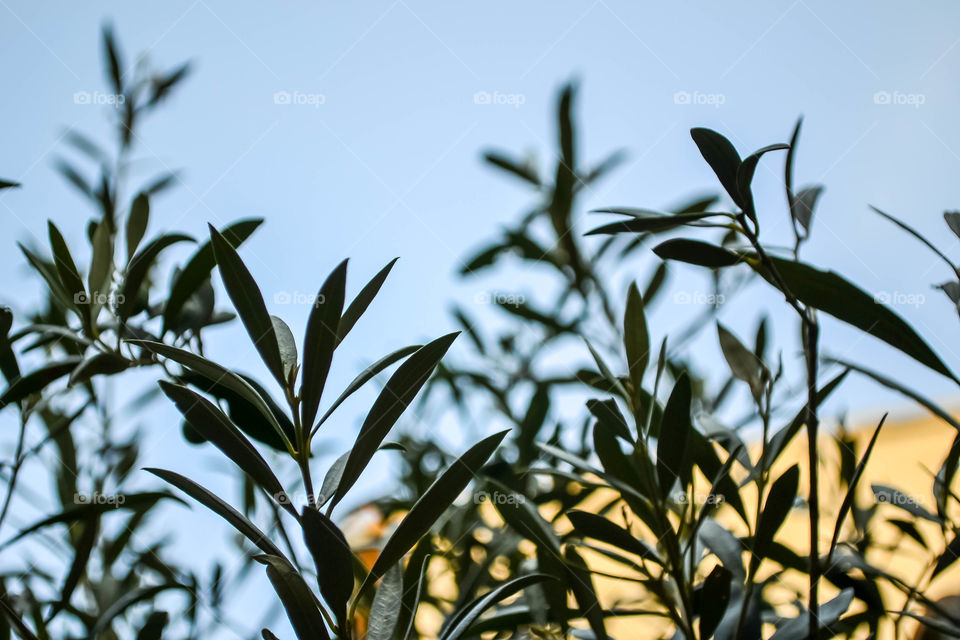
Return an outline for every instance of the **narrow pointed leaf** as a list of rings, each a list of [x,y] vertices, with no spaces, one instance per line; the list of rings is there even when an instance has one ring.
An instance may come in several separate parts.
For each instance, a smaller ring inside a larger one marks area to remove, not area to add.
[[[518,592],[530,586],[548,580],[554,580],[552,576],[536,573],[514,578],[505,583],[500,585],[466,605],[451,622],[446,630],[439,636],[440,640],[455,640],[472,635],[468,633],[471,627],[480,617],[487,610]]]
[[[131,261],[145,234],[149,221],[150,207],[148,194],[140,193],[134,200],[131,206],[126,223],[125,230],[125,235],[128,260]]]
[[[403,591],[403,568],[402,563],[398,562],[386,572],[377,590],[372,603],[369,616],[369,624],[365,640],[392,640],[394,635],[399,617]]]
[[[632,386],[632,402],[634,411],[639,411],[643,404],[643,377],[649,363],[650,353],[650,340],[644,310],[644,302],[636,285],[632,283],[628,291],[624,320],[624,343],[628,364],[628,369]]]
[[[678,379],[664,409],[657,448],[657,459],[656,468],[657,476],[663,495],[667,495],[677,480],[687,475],[683,470],[688,432],[692,429],[691,418],[691,387],[689,377],[683,373]]]
[[[740,256],[728,250],[702,241],[679,238],[664,241],[653,249],[655,254],[664,260],[673,260],[710,268],[719,268],[737,265],[744,261]]]
[[[303,510],[301,521],[304,540],[316,566],[318,586],[323,597],[341,626],[346,623],[347,606],[354,589],[353,556],[350,546],[340,529],[326,516],[317,510],[309,507]]]
[[[255,556],[256,560],[266,566],[267,575],[283,606],[299,640],[329,640],[330,636],[326,628],[315,597],[301,576],[285,558],[272,555]]]
[[[121,291],[122,297],[118,298],[117,313],[122,318],[130,317],[137,305],[141,288],[148,273],[162,251],[168,247],[180,242],[193,242],[193,239],[186,235],[180,234],[169,234],[160,237],[150,242],[130,260],[127,266]]]
[[[792,508],[796,499],[799,479],[799,465],[793,465],[774,482],[766,498],[763,509],[759,516],[751,552],[752,552],[751,565],[755,567],[759,565],[760,561],[767,556],[772,546],[776,534]]]
[[[347,262],[343,261],[328,277],[322,286],[310,314],[304,340],[304,358],[301,391],[302,403],[301,407],[302,423],[309,430],[314,424],[337,342],[345,291]]]

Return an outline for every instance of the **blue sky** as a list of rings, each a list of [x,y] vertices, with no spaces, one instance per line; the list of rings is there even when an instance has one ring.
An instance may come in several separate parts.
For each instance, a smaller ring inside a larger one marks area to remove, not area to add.
[[[264,216],[268,222],[243,249],[272,309],[301,334],[308,307],[273,303],[280,292],[311,294],[340,259],[350,256],[353,288],[395,256],[402,257],[369,317],[358,326],[336,376],[342,386],[362,364],[392,349],[452,329],[446,310],[453,299],[470,305],[478,290],[530,291],[536,284],[523,276],[462,282],[455,275],[461,259],[532,201],[522,186],[483,167],[478,152],[492,146],[536,154],[544,168],[552,163],[555,90],[570,77],[580,79],[581,154],[593,162],[619,147],[631,154],[625,165],[588,195],[585,205],[667,206],[689,194],[718,189],[686,131],[696,125],[723,131],[744,152],[787,139],[798,114],[806,116],[797,159],[798,183],[826,183],[805,260],[844,273],[870,293],[891,293],[899,311],[958,370],[957,316],[944,296],[929,287],[950,275],[929,253],[868,210],[868,202],[897,215],[933,238],[950,257],[960,260],[960,246],[939,217],[945,209],[960,208],[960,128],[955,126],[960,98],[960,6],[952,2],[712,2],[634,3],[613,0],[471,4],[391,0],[360,3],[294,2],[271,4],[192,0],[161,3],[0,1],[0,56],[4,61],[4,98],[0,105],[0,176],[22,181],[25,188],[0,194],[2,302],[23,310],[36,300],[37,282],[29,278],[13,242],[44,238],[46,218],[54,218],[69,239],[80,241],[88,210],[52,169],[55,156],[70,154],[60,137],[70,126],[103,138],[107,105],[75,104],[74,93],[106,91],[99,60],[99,26],[111,19],[130,61],[142,50],[161,68],[193,59],[195,73],[144,129],[138,164],[144,175],[182,167],[183,183],[154,203],[154,232],[177,227],[202,237],[208,220],[218,225],[243,217]],[[828,320],[824,349],[895,372],[936,398],[954,397],[952,384],[875,342]],[[776,242],[790,239],[782,192],[782,156],[769,158],[756,179],[762,221]],[[239,347],[240,330],[223,330],[208,341],[209,354],[229,364],[258,372],[254,352]],[[852,381],[840,406],[875,414],[904,403],[864,382]],[[783,306],[758,287],[745,304],[723,312],[723,321],[747,336],[759,312]],[[161,432],[149,447],[148,462],[163,465],[183,450]],[[778,344],[790,360],[796,342],[789,314],[776,311]],[[661,335],[690,309],[667,304],[657,309],[652,330]],[[700,273],[678,269],[675,284],[681,291],[708,291]],[[720,362],[714,337],[709,334],[695,346],[707,364]],[[492,95],[491,104],[477,104],[478,91]],[[341,427],[349,433],[356,423],[346,416]]]

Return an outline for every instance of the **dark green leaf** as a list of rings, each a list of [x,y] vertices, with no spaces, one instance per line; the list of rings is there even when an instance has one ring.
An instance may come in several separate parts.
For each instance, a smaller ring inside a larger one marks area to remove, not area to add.
[[[315,597],[301,576],[285,558],[272,555],[261,555],[254,558],[265,565],[268,577],[283,606],[299,640],[329,640],[329,635]]]
[[[185,493],[220,516],[251,542],[267,554],[283,557],[283,553],[263,532],[240,513],[213,493],[189,479],[172,471],[154,468],[146,468],[145,470],[157,476]]]
[[[756,531],[751,549],[751,573],[754,573],[761,560],[766,557],[776,534],[792,508],[796,499],[800,473],[798,465],[793,465],[774,482],[765,500],[763,509],[759,515]]]
[[[704,128],[693,128],[690,133],[701,154],[713,170],[724,188],[737,205],[742,207],[737,182],[737,175],[740,168],[741,162],[738,152],[729,140],[720,134],[712,130]]]
[[[577,534],[585,538],[591,538],[614,546],[622,550],[659,564],[662,562],[657,553],[648,543],[636,537],[629,531],[617,525],[606,517],[592,513],[572,509],[567,515]]]
[[[533,167],[530,163],[522,164],[498,152],[486,152],[483,156],[486,161],[491,164],[520,178],[536,187],[540,187],[541,183],[535,167]]]
[[[126,242],[128,261],[132,261],[137,249],[145,234],[148,225],[150,209],[149,196],[144,193],[140,193],[134,200],[130,208],[125,228]]]
[[[852,477],[849,482],[847,490],[838,512],[832,537],[828,553],[828,558],[832,557],[835,548],[838,540],[843,522],[853,505],[859,481],[861,478],[866,464],[873,450],[874,446],[888,414],[884,414],[880,422],[875,430],[861,459],[858,463]]]
[[[635,284],[631,283],[628,293],[624,318],[624,342],[632,388],[632,400],[634,411],[637,412],[643,404],[643,377],[649,363],[650,353],[650,339],[644,311],[644,302]]]
[[[63,288],[72,298],[71,307],[76,308],[86,308],[88,301],[85,286],[67,245],[60,231],[52,221],[48,221],[48,231],[54,262]],[[86,317],[85,313],[80,317]]]
[[[736,177],[738,194],[740,199],[739,202],[747,215],[756,220],[751,186],[756,168],[760,159],[765,153],[776,150],[789,149],[789,146],[784,144],[774,144],[763,148],[755,152],[743,160],[738,168]]]
[[[481,440],[451,464],[433,483],[411,508],[384,546],[360,589],[361,593],[381,576],[390,567],[402,558],[436,522],[468,484],[472,481],[509,431],[505,430]]]
[[[36,370],[20,377],[11,383],[0,395],[0,408],[19,401],[34,393],[40,392],[48,385],[58,379],[71,373],[82,360],[77,356],[71,356],[59,361],[51,362]]]
[[[183,269],[175,278],[168,298],[165,304],[163,313],[164,325],[164,332],[176,324],[176,320],[185,303],[209,278],[212,270],[216,264],[212,243],[208,241],[194,253]],[[250,219],[239,221],[225,228],[222,232],[223,237],[236,249],[262,224],[263,219]]]
[[[304,340],[304,360],[300,393],[302,400],[301,410],[302,420],[305,429],[311,429],[316,418],[326,380],[338,340],[338,333],[345,293],[347,261],[343,261],[328,277],[322,286],[310,314]]]
[[[701,241],[679,238],[664,241],[652,250],[663,260],[675,260],[699,266],[714,268],[733,266],[743,261],[741,257],[734,253],[723,248]]]
[[[268,369],[282,387],[286,386],[283,369],[277,338],[260,290],[250,273],[229,241],[210,225],[211,241],[223,283],[234,306],[251,339]]]
[[[297,515],[280,483],[261,455],[219,408],[200,395],[185,386],[159,381],[160,387],[194,429],[219,449],[243,471],[249,475],[270,497],[293,514]]]
[[[421,348],[409,357],[391,376],[364,420],[355,444],[346,463],[340,483],[331,503],[331,510],[340,501],[357,480],[388,433],[400,416],[412,402],[459,332],[455,332],[434,340]]]
[[[529,586],[555,578],[545,574],[532,574],[514,578],[498,586],[464,606],[455,616],[444,632],[439,636],[440,640],[454,640],[471,635],[468,631],[486,610]]]
[[[955,381],[960,382],[926,343],[904,320],[874,298],[832,271],[822,271],[802,263],[775,257],[770,257],[789,291],[805,304],[818,309],[842,321],[852,325],[898,349],[923,364]],[[762,275],[769,280],[773,276],[762,271]]]
[[[712,212],[702,212],[668,215],[642,210],[633,210],[632,217],[626,220],[607,224],[589,231],[586,235],[610,235],[620,233],[657,233],[666,231],[698,221],[719,214]],[[597,211],[603,213],[622,213],[632,210],[624,209],[604,209]]]
[[[86,382],[96,375],[112,375],[126,370],[132,363],[118,353],[112,352],[102,352],[84,360],[71,372],[68,385],[72,386]]]
[[[139,299],[140,290],[149,271],[162,251],[171,245],[181,242],[193,242],[192,238],[183,234],[171,234],[161,236],[149,243],[131,259],[126,268],[123,284],[121,288],[121,295],[118,299],[117,312],[121,318],[129,318],[135,310]]]
[[[350,546],[340,529],[325,515],[313,508],[304,508],[301,520],[304,540],[316,566],[318,583],[322,596],[332,610],[340,626],[346,623],[346,609],[354,589],[353,556]]]
[[[701,605],[700,610],[699,630],[701,638],[708,638],[712,637],[725,613],[730,600],[732,572],[718,564],[704,580],[700,596]]]
[[[291,330],[287,324],[280,318],[276,316],[270,316],[274,329],[277,340],[283,368],[285,381],[284,388],[288,388],[292,387],[294,378],[298,363],[298,356],[296,342]]]
[[[688,432],[692,429],[691,420],[691,384],[688,376],[684,373],[678,378],[664,410],[657,447],[657,463],[656,468],[659,484],[663,495],[668,495],[677,480],[687,475],[683,470]]]

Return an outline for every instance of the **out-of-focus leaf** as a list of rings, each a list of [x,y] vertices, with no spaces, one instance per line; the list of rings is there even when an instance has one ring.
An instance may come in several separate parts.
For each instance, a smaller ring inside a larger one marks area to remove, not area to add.
[[[764,507],[759,515],[756,530],[751,548],[751,574],[755,572],[760,563],[767,555],[776,534],[792,508],[796,499],[799,480],[799,465],[793,465],[788,469],[773,483],[764,503]]]
[[[343,261],[331,273],[320,289],[308,320],[304,341],[304,359],[300,392],[302,401],[301,408],[302,423],[305,429],[311,429],[314,423],[335,349],[338,341],[338,333],[344,301],[346,281],[347,262]]]
[[[70,251],[60,231],[52,221],[48,221],[48,232],[54,261],[62,286],[67,293],[72,296],[72,308],[86,309],[88,298],[84,284]],[[81,317],[87,318],[85,310]]]
[[[48,385],[58,379],[71,373],[82,360],[79,356],[71,356],[58,361],[50,362],[38,369],[22,376],[10,383],[0,396],[0,408],[19,401],[34,393],[40,392]]]
[[[172,471],[154,468],[144,469],[153,474],[182,491],[218,515],[226,521],[251,542],[267,554],[283,557],[283,553],[262,531],[236,510],[213,493],[189,479]]]
[[[112,375],[126,370],[132,363],[118,353],[112,352],[102,352],[84,360],[71,371],[68,385],[72,386],[86,382],[96,375]]]
[[[301,521],[304,539],[316,566],[318,585],[324,599],[332,610],[340,626],[346,623],[346,609],[354,589],[353,555],[349,544],[340,529],[326,516],[317,510],[309,507],[303,510]]]
[[[568,586],[573,592],[581,614],[587,621],[596,640],[608,640],[604,622],[603,609],[598,599],[589,568],[578,552],[571,546],[566,546],[564,550],[564,557],[566,566],[569,573]]]
[[[659,484],[663,495],[668,495],[677,480],[687,475],[683,469],[688,432],[692,429],[691,418],[691,387],[689,377],[682,373],[675,384],[664,410],[657,447],[657,461],[656,468]]]
[[[624,343],[630,377],[632,385],[632,402],[634,410],[637,413],[643,404],[643,377],[649,363],[650,351],[650,339],[644,311],[644,302],[635,284],[631,283],[628,292],[624,320]]]
[[[265,565],[268,577],[283,606],[299,640],[329,640],[330,636],[326,628],[315,597],[301,576],[285,558],[272,555],[261,555],[254,558]]]
[[[129,609],[137,604],[154,599],[157,595],[166,591],[176,590],[191,591],[187,586],[175,583],[166,583],[132,590],[123,594],[101,613],[94,623],[89,638],[100,638],[102,633],[109,628],[113,620],[121,616]]]
[[[0,373],[9,384],[19,378],[21,374],[16,355],[13,351],[9,333],[13,323],[13,312],[7,307],[0,306]]]
[[[22,640],[39,640],[36,634],[28,627],[19,614],[9,603],[6,594],[0,597],[0,610],[11,624],[18,637]]]
[[[615,401],[613,398],[603,401],[593,399],[587,400],[587,409],[598,419],[599,423],[609,429],[610,431],[630,444],[634,444],[634,438],[629,429],[624,417],[620,412]],[[642,399],[646,402],[646,396]]]
[[[123,65],[120,50],[111,26],[105,25],[102,32],[104,55],[107,65],[107,75],[115,94],[119,95],[124,93],[123,79]]]
[[[404,556],[435,523],[463,490],[475,477],[509,431],[505,430],[481,440],[456,460],[442,473],[416,502],[387,541],[360,589],[361,593]]]
[[[735,377],[748,383],[755,398],[759,398],[763,388],[766,367],[753,352],[745,347],[737,337],[718,322],[717,325],[719,342],[725,359]]]
[[[90,269],[88,275],[88,286],[91,297],[90,303],[91,307],[91,323],[95,323],[107,293],[110,289],[110,282],[113,270],[113,251],[112,240],[109,227],[106,223],[98,223],[94,232],[92,244],[92,256]]]
[[[11,188],[17,188],[21,186],[20,183],[2,179],[0,179],[0,190]]]
[[[742,257],[721,247],[697,240],[677,238],[663,242],[653,249],[655,254],[664,260],[675,260],[690,264],[712,268],[719,268],[737,265],[743,261]]]
[[[85,574],[99,531],[99,519],[96,515],[84,520],[82,530],[74,546],[74,557],[69,570],[59,591],[59,599],[54,605],[49,615],[50,619],[60,611],[69,606],[71,597]]]
[[[371,606],[366,640],[392,640],[395,632],[399,616],[402,599],[403,583],[403,569],[402,562],[398,562],[386,572],[376,592]]]
[[[770,256],[773,264],[789,291],[805,304],[820,310],[869,334],[896,348],[923,364],[955,381],[960,382],[920,336],[902,319],[888,308],[839,275],[831,271],[822,271],[803,263]],[[772,276],[761,269],[760,274],[770,281]]]
[[[126,244],[128,261],[132,261],[137,249],[145,234],[149,221],[150,208],[149,197],[146,193],[140,193],[135,198],[130,208],[125,228]]]
[[[369,462],[373,455],[397,420],[413,400],[424,384],[459,332],[455,332],[432,341],[411,355],[392,375],[374,403],[361,426],[360,432],[347,460],[340,483],[331,503],[331,510],[340,501],[356,481]]]
[[[931,578],[935,577],[955,562],[960,555],[960,536],[955,536],[946,546],[944,551],[938,559],[933,572]]]
[[[614,546],[622,550],[658,564],[662,563],[655,549],[643,540],[636,537],[627,530],[617,525],[606,517],[588,512],[576,510],[572,510],[566,514],[578,535],[588,537]]]
[[[164,611],[154,611],[149,616],[137,635],[136,640],[161,640],[163,631],[169,622],[169,614]]]
[[[842,616],[849,608],[854,598],[854,589],[848,588],[843,590],[835,597],[829,601],[820,605],[818,611],[818,621],[820,629],[828,629],[839,621]],[[810,636],[809,617],[804,611],[800,616],[791,619],[777,629],[776,633],[771,636],[771,640],[802,640]]]
[[[175,321],[184,305],[203,283],[208,282],[212,270],[216,264],[212,243],[208,241],[196,251],[179,273],[174,279],[169,296],[164,306],[163,316],[164,326],[163,332],[175,325]],[[262,219],[241,220],[226,227],[221,232],[224,238],[236,249],[263,223]]]
[[[719,215],[713,212],[701,212],[681,214],[660,214],[652,211],[623,209],[603,209],[596,212],[603,213],[618,213],[632,216],[628,219],[607,224],[589,231],[586,235],[607,235],[621,233],[657,233],[666,231],[698,221],[708,217]]]
[[[542,186],[535,167],[528,163],[522,164],[514,160],[499,152],[491,151],[484,153],[483,157],[488,163],[516,176],[538,188]]]
[[[211,240],[217,264],[225,287],[243,324],[256,348],[268,369],[282,387],[285,386],[283,367],[276,335],[259,288],[250,273],[229,241],[211,225],[210,228]]]
[[[704,580],[700,596],[700,611],[699,630],[701,638],[708,638],[712,637],[725,613],[730,600],[732,573],[722,565],[717,565]]]
[[[888,414],[884,414],[880,422],[875,430],[861,459],[857,465],[849,482],[847,490],[838,512],[832,537],[828,553],[828,558],[831,558],[839,538],[840,533],[843,522],[853,505],[857,488],[867,462],[873,450],[874,446]]]
[[[149,271],[162,251],[172,245],[181,242],[193,242],[192,238],[183,234],[171,234],[161,236],[149,243],[131,259],[127,266],[121,291],[122,297],[118,298],[117,313],[122,318],[129,318],[133,313],[139,300],[140,290]]]

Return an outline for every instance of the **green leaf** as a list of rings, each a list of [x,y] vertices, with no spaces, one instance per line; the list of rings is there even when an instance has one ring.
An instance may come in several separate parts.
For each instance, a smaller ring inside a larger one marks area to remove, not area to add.
[[[755,399],[759,399],[763,391],[764,380],[768,377],[766,367],[760,360],[754,352],[746,348],[738,338],[717,321],[718,337],[723,355],[734,376],[739,379],[748,383]]]
[[[124,93],[123,81],[123,65],[121,59],[121,55],[111,25],[105,25],[102,32],[104,53],[107,64],[107,76],[116,95]]]
[[[0,190],[11,188],[17,188],[21,186],[21,184],[17,182],[7,181],[9,180],[0,179]]]
[[[960,555],[960,535],[955,535],[938,559],[930,579],[935,577],[955,562]]]
[[[301,576],[285,558],[272,555],[261,555],[253,558],[266,566],[267,575],[285,610],[298,639],[303,640],[329,640],[329,635],[315,597]]]
[[[516,176],[536,187],[540,187],[541,183],[535,167],[529,163],[523,164],[512,159],[501,153],[492,151],[484,153],[483,157],[488,163]]]
[[[89,301],[82,278],[65,241],[59,230],[52,221],[48,221],[48,232],[55,266],[59,275],[62,287],[72,298],[71,307],[77,309],[85,309]],[[81,318],[88,320],[87,312],[83,310]]]
[[[567,570],[569,574],[568,586],[573,592],[581,614],[587,620],[596,640],[607,640],[602,607],[598,599],[589,568],[577,551],[571,546],[566,546],[564,550],[564,557]]]
[[[125,228],[126,244],[128,261],[132,261],[137,249],[145,234],[149,221],[150,209],[149,196],[144,193],[140,193],[135,198],[130,208]]]
[[[347,621],[347,607],[354,588],[353,555],[348,542],[338,527],[325,515],[313,508],[304,508],[300,522],[306,545],[316,565],[318,586],[324,599],[332,610],[339,626],[343,627]]]
[[[210,277],[211,272],[216,264],[212,243],[208,241],[196,251],[183,268],[175,278],[163,310],[163,333],[176,324],[176,320],[185,303]],[[262,219],[240,220],[225,228],[222,232],[223,237],[236,249],[263,223]]]
[[[743,262],[742,258],[736,254],[723,248],[702,241],[679,238],[664,241],[653,249],[655,254],[664,260],[675,260],[703,267],[718,268],[733,266]]]
[[[656,551],[646,542],[636,537],[629,531],[617,525],[606,517],[585,511],[573,510],[566,513],[576,532],[582,537],[594,539],[614,546],[622,550],[658,564],[663,563]]]
[[[858,463],[852,477],[849,482],[846,493],[837,514],[834,531],[831,540],[828,553],[828,559],[833,557],[834,550],[837,544],[843,523],[854,503],[857,488],[867,462],[872,452],[877,439],[886,419],[888,414],[884,414],[880,422],[875,430],[861,459]]]
[[[458,611],[448,624],[445,630],[440,633],[439,640],[455,640],[472,635],[469,631],[471,627],[480,617],[488,609],[518,592],[530,586],[548,580],[553,580],[553,576],[535,573],[514,578],[492,589],[482,596],[478,597]]]
[[[319,420],[314,428],[314,433],[344,401],[366,383],[389,366],[422,348],[422,345],[411,345],[388,354],[362,371],[346,388]]]
[[[285,387],[284,371],[276,335],[259,288],[232,245],[211,224],[210,228],[211,240],[216,260],[224,285],[251,340],[261,356],[268,369],[282,387]]]
[[[38,369],[20,377],[9,384],[0,396],[0,408],[19,401],[34,393],[40,392],[48,385],[58,379],[71,373],[82,360],[79,356],[71,356],[58,361],[51,362]]]
[[[84,520],[82,528],[74,545],[74,557],[69,570],[59,591],[59,599],[53,606],[49,615],[50,619],[70,604],[70,599],[81,580],[86,574],[86,570],[95,544],[98,538],[99,528],[99,519],[96,515]]]
[[[588,400],[586,404],[589,411],[598,419],[598,423],[608,429],[615,435],[621,438],[632,445],[635,442],[624,417],[620,412],[615,400],[611,398],[604,401],[593,399]],[[647,397],[643,397],[643,402],[647,401]]]
[[[902,221],[889,214],[882,211],[875,207],[870,206],[871,210],[892,223],[912,236],[923,244],[948,265],[952,271],[957,271],[951,260],[943,253],[930,241],[920,233]]]
[[[802,263],[770,256],[774,265],[790,292],[806,305],[816,308],[873,336],[896,348],[923,364],[955,381],[960,382],[920,336],[899,316],[841,276],[831,271],[822,271]],[[771,281],[772,275],[761,270],[761,275]]]
[[[110,290],[113,267],[113,249],[109,226],[102,222],[97,225],[93,235],[91,264],[88,276],[88,285],[91,297],[91,323],[95,323],[100,309],[107,294]]]
[[[403,592],[403,568],[402,563],[398,562],[386,572],[377,590],[372,603],[369,616],[369,624],[366,635],[366,640],[392,640],[398,621]]]
[[[338,342],[343,340],[366,310],[376,296],[396,262],[400,258],[394,258],[369,281],[349,305],[340,320],[338,330]]]
[[[335,507],[357,480],[388,433],[400,416],[412,402],[456,337],[460,332],[454,332],[432,341],[415,352],[395,371],[381,391],[362,424],[358,437],[345,466],[342,478],[331,503],[330,509]]]
[[[632,282],[628,291],[623,327],[624,335],[624,343],[630,377],[632,385],[632,403],[635,413],[643,406],[643,377],[649,363],[650,353],[650,339],[644,311],[644,302],[636,285]]]
[[[275,501],[290,512],[296,517],[296,512],[279,481],[261,455],[219,408],[199,394],[184,386],[160,380],[159,384],[165,395],[172,400],[187,422],[207,440],[212,443],[249,476]]]
[[[759,515],[751,551],[751,575],[755,572],[763,558],[767,557],[775,536],[792,508],[796,499],[800,472],[799,466],[795,464],[785,471],[773,484],[766,498],[763,509]]]
[[[294,383],[292,378],[294,378],[298,363],[298,357],[296,341],[288,325],[280,318],[276,316],[270,316],[274,328],[274,332],[276,336],[284,373],[284,388],[291,388]]]
[[[818,609],[818,624],[821,629],[828,630],[839,621],[842,616],[849,608],[854,598],[854,588],[845,588],[838,595],[829,601],[820,605]],[[809,627],[809,617],[806,612],[802,612],[799,616],[788,620],[778,628],[770,640],[804,640],[811,635]]]
[[[693,128],[690,132],[692,138],[699,149],[701,154],[713,170],[724,188],[737,205],[742,207],[737,180],[737,175],[740,168],[741,162],[738,152],[729,140],[720,134],[712,130],[704,128]]]
[[[817,186],[807,187],[802,189],[795,195],[791,209],[791,215],[803,229],[806,235],[809,235],[813,214],[817,203],[824,190],[824,186],[816,185]]]
[[[688,432],[692,429],[691,418],[691,384],[688,376],[684,372],[677,380],[665,407],[662,419],[659,438],[657,445],[657,460],[656,469],[659,483],[663,496],[668,495],[676,481],[687,476],[683,469]]]
[[[181,590],[193,595],[193,589],[184,585],[173,583],[167,583],[130,590],[123,594],[101,613],[92,626],[89,638],[100,638],[105,631],[110,628],[112,621],[121,616],[129,609],[137,604],[153,600],[158,594],[172,590]]]
[[[304,361],[300,393],[302,400],[301,409],[302,423],[305,429],[312,429],[316,417],[335,349],[338,341],[338,332],[345,295],[347,260],[336,267],[321,287],[309,318],[304,339]]]
[[[246,381],[238,375],[220,365],[188,351],[158,342],[146,340],[128,340],[129,343],[170,359],[210,380],[230,389],[251,403],[271,425],[287,446],[289,451],[294,451],[289,439],[262,396]]]
[[[142,285],[149,271],[162,251],[172,245],[181,242],[193,242],[194,240],[185,234],[170,234],[161,236],[149,243],[131,259],[126,268],[123,284],[121,288],[121,296],[118,300],[117,313],[123,319],[130,318],[137,306]]]
[[[131,365],[130,361],[119,354],[114,352],[102,352],[84,360],[72,370],[67,386],[71,386],[87,382],[95,375],[112,375],[124,371]]]
[[[383,548],[360,589],[360,594],[404,556],[435,523],[477,474],[510,430],[505,430],[483,439],[472,447],[455,461],[437,478],[413,506],[400,523]]]
[[[221,517],[251,542],[264,552],[273,555],[283,557],[282,551],[257,527],[235,509],[213,493],[190,479],[171,471],[155,468],[146,468],[145,470],[177,488]]]
[[[603,213],[623,213],[627,211],[632,211],[630,219],[607,224],[589,231],[586,235],[609,235],[621,233],[659,233],[690,224],[708,217],[719,215],[715,212],[700,212],[681,214],[661,214],[650,211],[622,209],[603,209],[596,212]]]
[[[712,637],[725,613],[730,600],[732,572],[721,565],[717,565],[705,579],[702,585],[700,597],[701,606],[700,611],[699,630],[701,638],[708,638]]]
[[[760,159],[765,153],[776,150],[790,149],[787,144],[773,144],[765,147],[755,152],[743,160],[738,168],[736,177],[738,194],[739,194],[741,206],[746,214],[756,221],[756,213],[755,211],[751,186],[757,165]]]

